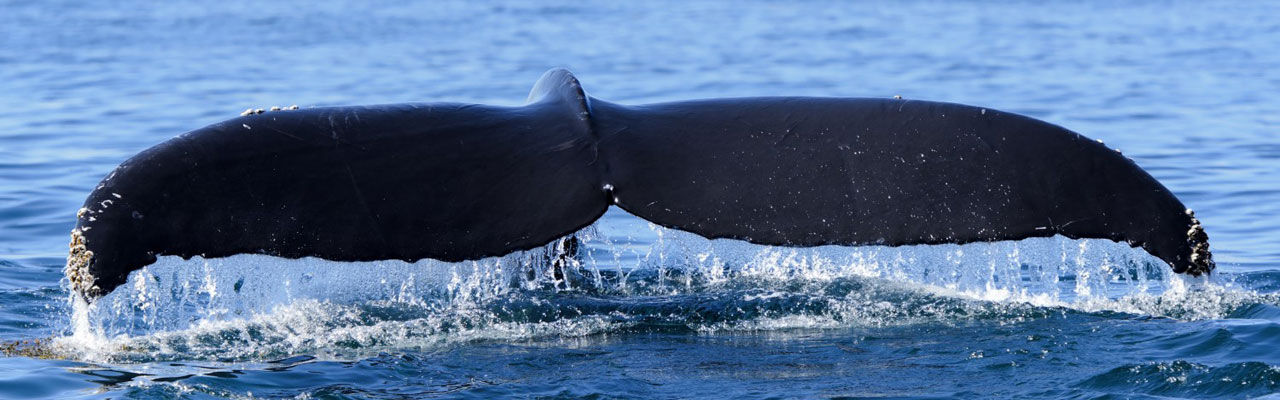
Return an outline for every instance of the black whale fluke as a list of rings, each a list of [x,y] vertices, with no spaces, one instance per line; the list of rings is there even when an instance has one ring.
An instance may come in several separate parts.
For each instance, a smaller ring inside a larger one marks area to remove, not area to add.
[[[246,111],[245,115],[184,134],[149,149],[122,163],[90,194],[79,214],[66,271],[76,291],[89,300],[108,293],[159,255],[219,257],[243,253],[349,261],[438,259],[446,261],[473,260],[541,246],[593,223],[613,204],[651,222],[713,238],[735,238],[761,244],[790,246],[964,243],[1052,236],[1111,239],[1138,246],[1170,264],[1175,272],[1198,275],[1214,269],[1203,228],[1173,194],[1130,160],[1099,143],[1055,125],[1014,114],[965,105],[896,99],[771,97],[706,100],[627,106],[589,98],[568,70],[555,69],[542,76],[525,105],[516,107],[439,103]]]

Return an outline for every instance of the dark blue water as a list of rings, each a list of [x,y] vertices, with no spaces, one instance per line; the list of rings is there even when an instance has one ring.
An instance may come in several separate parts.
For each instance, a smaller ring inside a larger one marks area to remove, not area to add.
[[[1280,29],[1280,7],[1273,3],[1109,2],[1045,5],[1034,2],[748,2],[726,6],[680,2],[535,4],[283,2],[142,2],[0,1],[0,341],[32,340],[0,359],[0,398],[417,398],[421,397],[682,398],[958,397],[963,398],[1239,398],[1267,396],[1280,389]],[[523,278],[521,254],[473,263],[339,263],[240,256],[223,259],[161,260],[91,309],[72,307],[61,274],[75,211],[99,179],[130,155],[182,132],[235,116],[246,108],[438,101],[519,104],[542,71],[559,66],[573,69],[593,96],[628,103],[748,95],[899,96],[973,104],[1025,114],[1068,127],[1123,150],[1195,209],[1210,235],[1220,271],[1207,280],[1172,276],[1150,256],[1107,241],[1051,239],[960,246],[786,249],[704,239],[656,228],[616,210],[583,233],[589,251],[565,282]]]

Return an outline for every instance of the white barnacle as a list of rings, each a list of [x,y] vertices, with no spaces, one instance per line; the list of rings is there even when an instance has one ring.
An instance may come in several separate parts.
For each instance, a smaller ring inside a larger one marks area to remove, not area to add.
[[[69,244],[69,251],[64,269],[64,273],[70,282],[73,288],[82,293],[85,293],[96,289],[94,284],[95,278],[89,273],[88,268],[93,258],[93,252],[87,249],[87,242],[83,235],[81,229],[73,229],[71,232],[71,240]]]

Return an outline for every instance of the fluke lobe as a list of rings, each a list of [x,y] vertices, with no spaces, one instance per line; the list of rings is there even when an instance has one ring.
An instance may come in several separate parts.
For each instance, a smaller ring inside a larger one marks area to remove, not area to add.
[[[1170,191],[1120,153],[1061,127],[1019,115],[966,105],[899,99],[773,97],[701,100],[630,106],[589,98],[569,71],[555,68],[539,79],[523,107],[436,103],[250,111],[239,117],[189,132],[141,152],[112,171],[87,198],[73,233],[66,273],[75,290],[91,301],[125,282],[128,274],[162,255],[220,257],[248,252],[290,258],[312,256],[335,261],[416,260],[427,258],[449,261],[478,259],[541,246],[593,223],[611,204],[660,225],[705,236],[781,246],[934,244],[1006,240],[1053,236],[1109,239],[1140,247],[1169,264],[1176,273],[1205,274],[1214,268],[1205,233],[1196,219]]]

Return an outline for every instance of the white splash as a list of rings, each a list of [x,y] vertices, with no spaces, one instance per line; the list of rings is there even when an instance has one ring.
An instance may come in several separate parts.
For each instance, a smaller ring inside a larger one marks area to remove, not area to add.
[[[213,259],[165,257],[130,275],[128,283],[91,305],[75,302],[71,334],[54,342],[61,350],[81,359],[115,361],[204,358],[246,360],[302,354],[349,354],[409,347],[430,347],[479,340],[521,340],[544,337],[572,337],[620,331],[654,320],[703,332],[895,325],[998,317],[1014,322],[1053,308],[1086,312],[1109,311],[1187,319],[1220,318],[1247,299],[1246,292],[1194,278],[1175,276],[1162,261],[1124,244],[1103,240],[1072,240],[1060,237],[959,245],[786,248],[756,245],[734,240],[709,240],[689,233],[657,227],[632,217],[610,213],[599,223],[576,234],[582,242],[582,253],[565,265],[563,281],[550,271],[556,244],[507,256],[460,263],[383,261],[354,263],[244,255]]]

